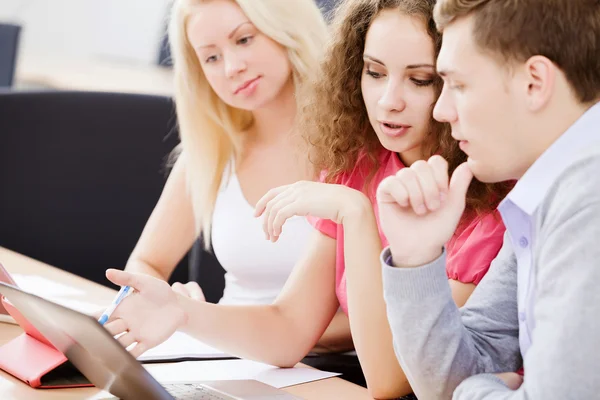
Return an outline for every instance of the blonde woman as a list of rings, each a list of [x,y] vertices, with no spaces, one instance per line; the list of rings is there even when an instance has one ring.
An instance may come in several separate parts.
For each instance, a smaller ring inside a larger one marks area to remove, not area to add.
[[[224,293],[220,304],[248,305],[272,303],[281,290],[305,246],[312,228],[303,217],[290,222],[278,243],[266,242],[261,224],[253,215],[256,202],[271,188],[313,177],[308,160],[298,151],[295,92],[310,71],[316,68],[327,38],[327,28],[319,10],[312,0],[178,0],[174,2],[169,29],[175,77],[175,100],[181,139],[175,164],[161,196],[126,266],[127,271],[144,273],[166,280],[201,232],[207,244],[212,244],[216,256],[226,271]],[[196,282],[184,285],[176,283],[173,288],[180,293],[202,301],[205,297]],[[339,334],[350,342],[347,319],[339,313]]]

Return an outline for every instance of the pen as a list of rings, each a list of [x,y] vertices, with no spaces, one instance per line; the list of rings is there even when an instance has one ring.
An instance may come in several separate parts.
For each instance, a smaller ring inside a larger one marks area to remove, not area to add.
[[[125,298],[133,291],[133,288],[129,286],[123,286],[120,290],[115,298],[111,304],[104,312],[101,316],[98,321],[103,326],[108,320],[117,307],[122,301]]]

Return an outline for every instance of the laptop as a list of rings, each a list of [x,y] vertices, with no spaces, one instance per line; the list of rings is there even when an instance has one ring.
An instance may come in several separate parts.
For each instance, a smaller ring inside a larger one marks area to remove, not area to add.
[[[182,384],[171,384],[162,386],[115,338],[92,317],[70,309],[0,281],[0,293],[36,328],[95,386],[123,399],[168,400],[179,399],[226,400],[299,400],[300,398],[268,385],[254,380],[208,381],[188,382]]]

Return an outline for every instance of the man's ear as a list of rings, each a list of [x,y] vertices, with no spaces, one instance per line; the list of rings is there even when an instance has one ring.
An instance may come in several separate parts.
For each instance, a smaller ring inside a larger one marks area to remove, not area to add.
[[[557,74],[557,67],[547,58],[543,56],[533,56],[524,64],[525,81],[527,85],[526,92],[527,96],[527,100],[526,104],[530,111],[536,112],[545,107],[550,100],[555,89]]]

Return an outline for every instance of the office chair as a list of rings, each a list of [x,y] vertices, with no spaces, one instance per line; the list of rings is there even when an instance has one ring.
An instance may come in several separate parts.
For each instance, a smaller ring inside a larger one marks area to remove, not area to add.
[[[158,56],[157,63],[160,66],[168,67],[172,67],[172,62],[168,35],[165,31],[165,33],[161,39]]]
[[[5,24],[0,24],[0,87],[11,87],[13,83],[18,50],[18,46],[21,27],[17,25]]]
[[[323,15],[328,22],[331,20],[332,14],[339,1],[340,0],[316,0],[317,5],[321,11]]]
[[[189,273],[190,281],[196,281],[202,289],[205,297],[208,302],[217,303],[223,295],[225,284],[225,271],[211,249],[207,251],[204,247],[203,239],[201,236],[194,244],[189,255]]]
[[[102,284],[110,286],[104,274],[108,267],[123,268],[142,231],[145,224],[159,197],[166,179],[165,158],[178,142],[174,107],[170,98],[148,95],[82,92],[6,92],[0,95],[0,245]],[[170,281],[186,281],[188,277],[187,260],[183,259]]]

